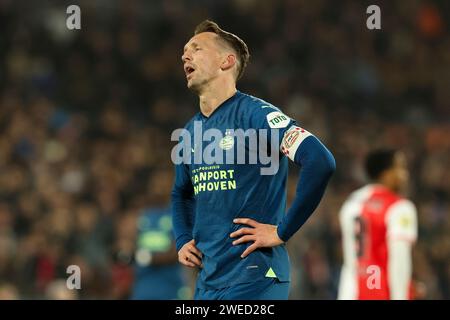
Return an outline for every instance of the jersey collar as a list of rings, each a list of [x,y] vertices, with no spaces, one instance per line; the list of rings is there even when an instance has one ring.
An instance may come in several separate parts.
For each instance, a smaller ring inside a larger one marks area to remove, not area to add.
[[[239,90],[236,90],[235,94],[226,100],[215,109],[208,117],[204,115],[200,110],[199,115],[199,117],[205,121],[212,118],[217,115],[224,111],[227,107],[228,106],[232,105],[235,100],[241,93]]]

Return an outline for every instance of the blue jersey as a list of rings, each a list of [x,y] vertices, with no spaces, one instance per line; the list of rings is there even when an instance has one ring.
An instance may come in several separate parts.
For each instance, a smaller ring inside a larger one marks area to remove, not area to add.
[[[233,219],[247,217],[266,224],[278,225],[284,216],[286,207],[286,187],[288,167],[288,161],[282,152],[277,152],[276,156],[279,163],[277,172],[272,175],[261,175],[261,168],[269,165],[259,162],[255,164],[239,164],[231,163],[219,164],[195,163],[195,154],[199,148],[194,132],[195,124],[201,122],[203,131],[210,129],[218,129],[224,138],[213,143],[218,143],[225,160],[227,151],[236,153],[240,145],[229,129],[241,129],[245,131],[249,129],[266,129],[268,133],[272,132],[267,139],[267,144],[273,144],[273,130],[278,133],[275,142],[279,146],[285,133],[295,122],[270,103],[238,91],[237,93],[223,103],[208,117],[199,112],[185,126],[191,135],[191,141],[196,141],[191,149],[191,163],[176,164],[176,176],[174,188],[187,197],[192,196],[194,200],[193,215],[190,219],[192,224],[192,236],[198,248],[203,254],[203,267],[200,271],[197,286],[201,288],[223,288],[236,284],[262,280],[266,277],[275,277],[282,282],[290,280],[290,263],[285,245],[268,248],[260,248],[242,260],[240,256],[252,242],[234,246],[230,237],[231,233],[245,226],[233,223]],[[256,151],[246,145],[244,148],[247,161]],[[202,142],[202,150],[209,147],[210,142]]]
[[[182,271],[181,267],[177,262],[170,265],[152,266],[141,266],[136,263],[135,268],[134,284],[131,299],[146,300],[174,299],[185,298],[182,294],[184,282],[182,276]],[[138,220],[138,228],[137,249],[147,250],[152,253],[165,252],[169,250],[173,243],[172,228],[172,224],[169,207],[161,209],[148,209],[142,214]]]

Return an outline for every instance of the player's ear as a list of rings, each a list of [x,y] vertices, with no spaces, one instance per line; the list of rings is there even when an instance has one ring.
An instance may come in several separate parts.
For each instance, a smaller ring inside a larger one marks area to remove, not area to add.
[[[236,56],[233,54],[227,54],[224,58],[221,65],[221,69],[224,70],[224,71],[234,67],[236,63]]]

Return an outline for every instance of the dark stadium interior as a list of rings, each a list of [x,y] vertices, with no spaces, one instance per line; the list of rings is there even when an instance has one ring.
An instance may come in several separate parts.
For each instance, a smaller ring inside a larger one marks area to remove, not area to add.
[[[173,177],[170,132],[183,126],[198,110],[197,98],[187,89],[181,59],[182,49],[197,23],[209,17],[227,29],[240,35],[249,45],[251,57],[246,73],[237,85],[240,90],[270,101],[326,143],[336,158],[337,170],[318,209],[288,244],[292,265],[291,299],[335,299],[342,260],[338,216],[339,209],[349,193],[366,182],[362,163],[367,152],[377,146],[395,147],[405,151],[411,171],[410,197],[418,208],[419,238],[414,250],[414,279],[417,299],[450,299],[450,66],[449,1],[379,1],[382,12],[382,30],[367,30],[366,23],[368,2],[358,1],[233,0],[83,1],[11,1],[0,2],[0,298],[128,299],[133,279],[133,267],[128,263],[135,247],[137,217],[145,209],[169,204]],[[83,290],[65,291],[66,267],[73,264],[81,266]],[[66,6],[78,2],[82,12],[82,30],[68,30],[65,25]],[[295,191],[298,169],[291,165],[288,193],[292,196]],[[186,269],[186,276],[192,281],[194,274]]]

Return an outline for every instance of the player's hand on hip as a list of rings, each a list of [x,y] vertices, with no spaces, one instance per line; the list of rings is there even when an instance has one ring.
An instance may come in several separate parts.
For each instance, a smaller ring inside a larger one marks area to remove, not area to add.
[[[257,249],[263,247],[273,247],[282,244],[283,242],[279,237],[277,231],[277,226],[273,225],[260,223],[252,219],[248,218],[237,218],[232,221],[237,224],[243,224],[251,226],[242,228],[230,234],[230,238],[240,237],[233,241],[233,245],[236,245],[252,241],[253,243],[245,250],[241,256],[241,258],[244,258],[252,252]]]
[[[202,268],[203,267],[202,262],[201,260],[203,255],[202,254],[199,249],[195,246],[195,240],[193,239],[185,244],[179,251],[178,254],[178,259],[180,263],[186,266],[191,267],[193,268],[198,266],[198,267]]]

